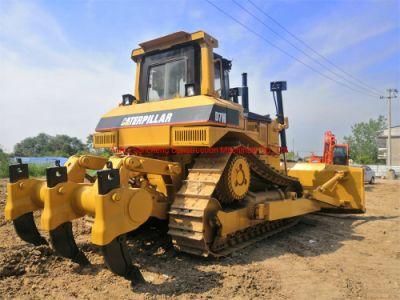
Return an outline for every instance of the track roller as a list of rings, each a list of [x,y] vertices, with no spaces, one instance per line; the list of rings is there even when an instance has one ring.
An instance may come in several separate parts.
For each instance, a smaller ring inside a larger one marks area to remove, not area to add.
[[[62,224],[53,230],[50,230],[50,241],[52,246],[58,255],[67,258],[71,259],[73,262],[77,263],[81,266],[85,266],[90,264],[90,262],[82,251],[80,251],[76,244],[73,236],[72,227],[72,222],[67,222]]]
[[[144,283],[145,281],[140,271],[137,267],[132,264],[130,256],[127,248],[126,241],[126,235],[122,234],[116,238],[110,243],[106,245],[101,247],[105,262],[107,266],[112,272],[129,280],[130,280],[133,285],[136,284]]]

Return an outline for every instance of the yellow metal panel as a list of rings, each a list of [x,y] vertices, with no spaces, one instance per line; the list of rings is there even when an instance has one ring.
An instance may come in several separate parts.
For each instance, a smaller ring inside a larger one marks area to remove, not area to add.
[[[194,127],[172,127],[171,142],[172,146],[210,146],[210,127],[204,126],[198,126]]]
[[[218,42],[215,38],[208,34],[203,31],[198,31],[191,34],[192,41],[193,40],[204,40],[207,44],[208,42],[209,46],[216,48],[218,47]]]
[[[210,135],[209,133],[210,138],[209,140],[210,142],[210,146],[212,146],[216,144],[223,136],[232,130],[233,129],[229,129],[221,127],[210,127]],[[240,131],[235,129],[234,129],[234,131]]]
[[[269,201],[264,204],[264,210],[266,214],[265,216],[266,220],[272,221],[282,219],[298,216],[321,210],[317,201],[306,199],[298,199],[296,200],[285,200]]]
[[[170,143],[170,126],[147,126],[149,127],[126,128],[119,130],[119,147],[138,146],[146,146],[150,147],[155,146],[168,146]]]
[[[217,143],[224,136],[228,133],[236,133],[239,140],[245,136],[250,139],[256,144],[262,145],[263,144],[259,137],[258,133],[254,132],[247,132],[243,130],[234,128],[221,127],[213,126],[180,126],[178,127],[173,127],[171,137],[171,145],[176,146],[206,146],[211,147]],[[277,157],[279,167],[279,156],[278,159]]]
[[[214,48],[218,47],[218,41],[213,37],[203,31],[198,31],[191,34],[183,31],[180,31],[148,41],[144,42],[140,44],[141,48],[134,49],[131,55],[132,59],[136,61],[138,58],[147,52],[157,50],[166,49],[172,46],[193,41],[203,42],[210,46]]]
[[[87,214],[94,216],[94,222],[92,226],[92,243],[99,245],[105,245],[121,234],[134,230],[144,223],[151,215],[153,211],[153,198],[151,193],[145,189],[119,188],[113,190],[105,195],[98,195],[98,184],[79,184],[71,182],[59,183],[55,188],[46,188],[44,198],[44,208],[41,217],[41,228],[48,231],[53,229],[66,222],[74,220]]]
[[[112,132],[95,133],[93,136],[93,147],[96,148],[108,148],[117,147],[118,145],[118,132],[116,131],[110,131]]]
[[[78,218],[84,216],[85,213],[86,212],[74,209],[73,202],[75,199],[81,200],[81,197],[76,198],[76,193],[78,189],[91,189],[91,186],[88,186],[88,184],[80,184],[72,182],[65,182],[59,184],[52,188],[46,188],[44,199],[44,207],[43,211],[41,215],[41,229],[48,231],[52,230],[64,223]]]
[[[68,180],[77,183],[83,183],[85,178],[86,171],[87,169],[92,170],[99,170],[103,168],[108,159],[104,157],[92,155],[76,155],[69,157],[65,164],[65,168],[67,166]]]
[[[172,162],[165,160],[154,159],[150,158],[131,155],[123,158],[123,166],[127,168],[132,171],[149,174],[168,175],[173,176],[180,175],[182,171],[180,164],[176,162]]]
[[[277,123],[275,120],[271,122],[273,123],[268,124],[268,128],[267,132],[268,136],[268,146],[273,149],[276,150],[278,150],[279,153],[279,133],[277,130]]]
[[[218,101],[215,98],[203,95],[198,95],[198,96],[179,98],[170,99],[161,101],[151,102],[145,102],[131,105],[121,106],[116,107],[101,117],[103,118],[110,117],[125,115],[134,114],[147,113],[159,111],[176,109],[200,106],[206,106],[214,104]],[[227,107],[238,108],[232,105],[227,101],[221,101],[217,103]]]
[[[135,96],[138,101],[140,101],[140,79],[141,63],[141,59],[139,59],[136,64],[136,72],[135,79],[136,77],[135,84]]]
[[[5,209],[5,216],[6,220],[13,220],[17,218],[26,213],[35,211],[43,207],[43,202],[40,196],[42,192],[46,187],[46,183],[45,180],[33,179],[24,179],[19,181],[16,183],[7,183],[7,199]]]
[[[92,228],[91,239],[94,244],[99,245],[105,245],[111,242],[116,237],[123,233],[131,231],[137,228],[145,222],[150,217],[153,207],[152,195],[144,189],[124,189],[120,188],[112,191],[106,195],[98,195],[93,199],[95,202],[95,219]]]
[[[201,44],[201,72],[202,76],[201,83],[201,94],[206,95],[210,95],[215,96],[214,83],[214,63],[212,47],[211,49],[206,43],[202,43],[204,44]]]
[[[223,224],[222,228],[220,233],[221,237],[225,237],[229,234],[245,228],[252,224],[254,221],[250,220],[248,216],[248,207],[243,208],[229,211],[218,210],[217,216],[221,224]]]
[[[172,46],[172,45],[176,45],[181,43],[185,43],[191,41],[191,34],[188,33],[183,31],[178,31],[180,32],[177,32],[153,39],[139,44],[141,48],[145,51],[151,51],[168,48]]]

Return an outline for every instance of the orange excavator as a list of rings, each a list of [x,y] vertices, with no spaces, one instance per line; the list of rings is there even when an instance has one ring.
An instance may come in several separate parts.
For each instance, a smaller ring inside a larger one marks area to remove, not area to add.
[[[324,149],[323,156],[317,156],[313,154],[310,156],[309,161],[311,163],[321,163],[339,165],[349,165],[349,144],[338,144],[335,135],[330,131],[326,131],[324,135]]]

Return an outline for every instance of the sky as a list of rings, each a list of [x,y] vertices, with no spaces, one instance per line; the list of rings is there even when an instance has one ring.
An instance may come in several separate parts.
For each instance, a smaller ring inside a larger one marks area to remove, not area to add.
[[[353,124],[387,114],[387,103],[375,96],[352,90],[325,77],[343,81],[319,65],[322,61],[312,51],[308,56],[289,45],[282,37],[306,51],[304,47],[254,7],[246,0],[240,1],[241,5],[256,15],[260,22],[230,0],[211,1],[252,30],[256,35],[223,14],[204,0],[84,1],[18,1],[0,0],[0,146],[7,151],[12,151],[15,144],[25,138],[43,132],[50,134],[67,134],[85,140],[87,135],[93,132],[100,116],[118,104],[122,94],[133,93],[135,67],[129,53],[141,42],[181,30],[189,32],[204,30],[219,40],[219,48],[215,51],[232,61],[231,86],[240,86],[242,72],[248,72],[250,110],[260,114],[276,114],[269,88],[270,81],[287,80],[288,89],[284,94],[285,114],[289,117],[288,142],[289,150],[293,150],[303,156],[322,151],[323,132],[329,129],[334,132],[340,141],[345,135],[349,135]],[[384,94],[387,88],[400,88],[400,0],[251,0],[297,36],[346,72]],[[393,125],[400,124],[400,97],[392,103]],[[297,58],[319,72],[313,71],[291,57]],[[350,77],[346,85],[357,88]],[[275,35],[263,25],[269,26],[279,34]],[[274,47],[284,50],[290,57]]]

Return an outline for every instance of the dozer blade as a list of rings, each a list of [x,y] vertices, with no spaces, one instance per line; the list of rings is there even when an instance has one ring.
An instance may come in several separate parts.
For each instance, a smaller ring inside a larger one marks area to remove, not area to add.
[[[364,178],[364,172],[362,168],[339,165],[334,165],[318,163],[298,163],[288,171],[288,175],[298,178],[302,185],[305,191],[305,197],[318,201],[321,209],[339,212],[358,213],[365,213],[365,207]]]
[[[110,243],[101,247],[105,262],[107,266],[112,272],[129,280],[134,284],[144,283],[145,281],[140,271],[137,267],[132,264],[131,260],[126,244],[126,237],[124,233],[116,238]]]

